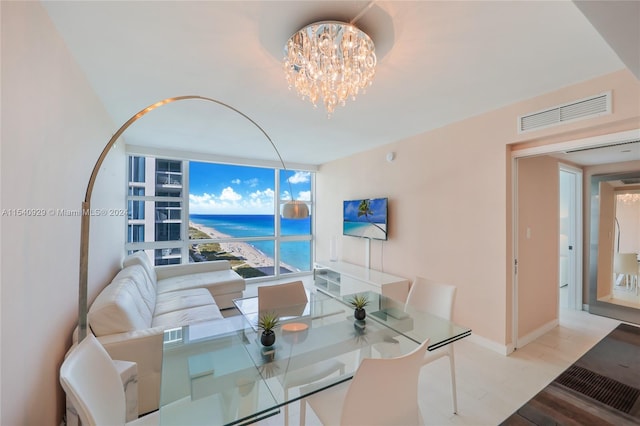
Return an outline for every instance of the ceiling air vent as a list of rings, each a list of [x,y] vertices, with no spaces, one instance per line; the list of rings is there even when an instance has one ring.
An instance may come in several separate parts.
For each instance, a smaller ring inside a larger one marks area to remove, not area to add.
[[[540,111],[518,117],[518,132],[521,133],[540,129],[565,123],[571,121],[595,117],[611,113],[611,91],[594,96]]]

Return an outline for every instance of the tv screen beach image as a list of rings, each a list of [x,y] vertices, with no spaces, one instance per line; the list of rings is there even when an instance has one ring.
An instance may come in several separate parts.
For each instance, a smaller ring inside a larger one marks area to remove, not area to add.
[[[343,202],[343,235],[365,238],[387,240],[387,198],[378,198],[376,199],[349,200]]]

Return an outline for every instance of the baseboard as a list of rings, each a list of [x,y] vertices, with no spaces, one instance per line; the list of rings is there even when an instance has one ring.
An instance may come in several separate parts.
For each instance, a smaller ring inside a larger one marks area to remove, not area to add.
[[[513,352],[513,344],[506,345],[500,344],[484,337],[472,333],[467,339],[472,342],[478,345],[491,350],[498,353],[502,355],[507,355]]]
[[[491,350],[505,356],[510,354],[515,351],[515,347],[513,343],[505,344],[507,345],[501,344],[476,334],[471,334],[467,339],[475,344]],[[518,340],[519,346],[520,348],[540,337],[559,325],[559,320],[555,319],[524,336]],[[588,312],[589,312],[589,304],[582,304],[582,310]]]
[[[526,335],[519,338],[518,341],[518,347],[522,347],[530,343],[548,332],[559,325],[558,319],[555,319],[534,330]]]

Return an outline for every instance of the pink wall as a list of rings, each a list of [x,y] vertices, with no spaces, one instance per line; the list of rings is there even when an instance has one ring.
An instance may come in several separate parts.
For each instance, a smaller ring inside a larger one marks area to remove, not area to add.
[[[340,208],[343,199],[366,197],[388,196],[390,205],[389,241],[385,242],[372,242],[371,267],[409,278],[419,275],[453,283],[466,291],[459,291],[454,316],[463,324],[473,324],[474,329],[494,330],[493,340],[504,340],[504,329],[495,328],[496,323],[504,325],[505,298],[496,298],[504,289],[504,278],[506,201],[504,192],[492,190],[492,185],[505,181],[505,147],[498,144],[470,143],[471,134],[480,135],[499,127],[499,121],[470,119],[470,129],[463,126],[451,126],[431,132],[427,138],[423,135],[396,144],[321,166],[317,178],[318,218],[317,258],[327,257],[328,245],[323,235],[340,235]],[[342,260],[364,265],[365,250],[363,240],[339,236]],[[481,316],[476,317],[470,307],[493,306]],[[386,162],[385,156],[388,151],[395,151],[398,155],[393,163]],[[487,164],[479,174],[475,173],[479,164]],[[503,206],[499,212],[495,206]]]
[[[521,143],[526,146],[553,143],[640,127],[640,84],[629,71],[622,70],[456,123],[351,157],[322,165],[317,176],[317,217],[317,259],[328,257],[330,237],[338,236],[340,258],[361,265],[365,263],[364,241],[341,236],[340,211],[342,200],[354,198],[388,196],[390,201],[390,237],[388,242],[372,242],[370,266],[409,278],[419,275],[447,281],[459,287],[453,318],[458,322],[472,327],[474,334],[505,348],[511,343],[512,314],[511,243],[511,171],[510,152],[513,145]],[[594,95],[609,90],[613,91],[613,114],[519,135],[516,124],[519,115]],[[396,152],[396,160],[391,163],[385,161],[386,152]]]
[[[518,325],[518,337],[521,338],[558,319],[559,275],[559,168],[557,159],[549,156],[518,159]]]

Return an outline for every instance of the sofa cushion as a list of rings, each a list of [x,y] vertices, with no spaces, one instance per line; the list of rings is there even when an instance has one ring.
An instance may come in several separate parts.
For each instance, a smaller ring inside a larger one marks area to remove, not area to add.
[[[206,305],[187,309],[168,312],[167,313],[155,316],[152,322],[153,327],[159,326],[164,327],[178,327],[190,324],[196,322],[214,320],[224,318],[216,305]]]
[[[191,288],[210,288],[215,289],[211,294],[222,294],[237,291],[241,291],[245,289],[245,280],[230,268],[225,270],[197,273],[172,277],[163,279],[157,282],[157,293],[159,294],[179,290],[183,290]]]
[[[156,303],[156,287],[154,283],[152,283],[145,270],[141,265],[137,265],[133,264],[121,270],[112,281],[117,281],[123,279],[128,279],[134,282],[142,300],[148,308],[152,316],[154,314]]]
[[[215,301],[210,292],[206,289],[202,288],[163,293],[158,295],[157,296],[154,317],[170,312],[183,309],[208,305],[216,305]]]
[[[154,285],[157,283],[157,275],[154,267],[150,260],[148,255],[143,251],[137,251],[125,257],[123,261],[123,268],[133,265],[138,265],[142,266],[148,275]]]
[[[92,304],[88,314],[89,325],[96,336],[102,336],[150,328],[152,321],[152,314],[140,295],[136,282],[131,276],[124,275],[113,280],[98,296]]]

